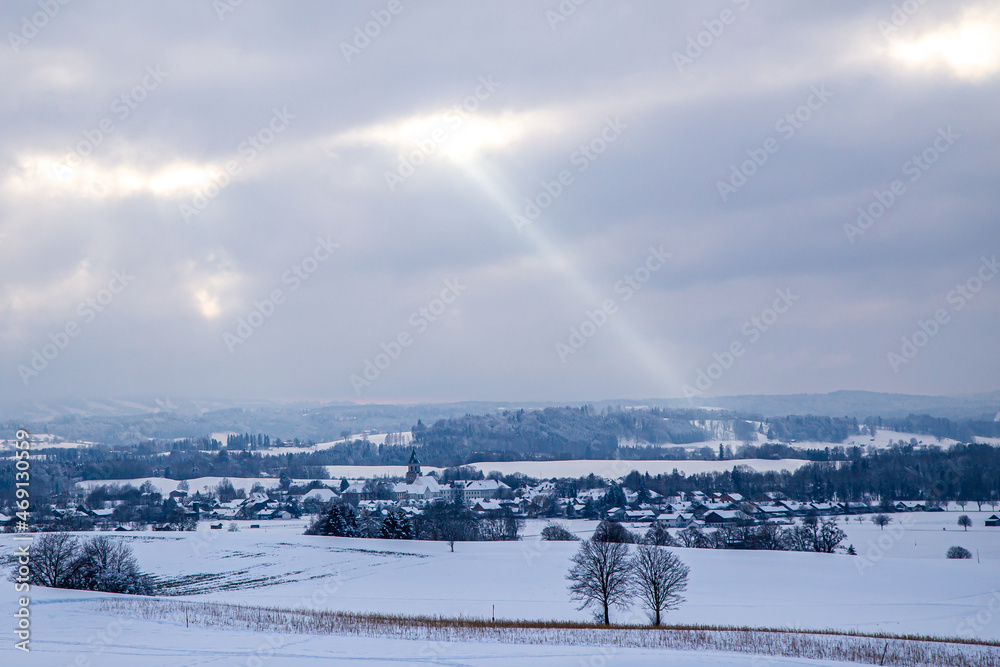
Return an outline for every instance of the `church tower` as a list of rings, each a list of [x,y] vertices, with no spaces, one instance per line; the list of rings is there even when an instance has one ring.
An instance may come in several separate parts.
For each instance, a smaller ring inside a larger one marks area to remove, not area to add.
[[[408,464],[408,471],[405,480],[407,484],[413,484],[417,478],[421,476],[420,464],[416,456],[415,449],[413,449]]]

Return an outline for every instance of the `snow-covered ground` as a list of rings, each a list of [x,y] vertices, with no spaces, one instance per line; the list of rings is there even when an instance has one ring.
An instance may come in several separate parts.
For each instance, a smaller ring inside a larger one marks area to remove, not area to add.
[[[187,588],[187,599],[270,606],[431,615],[568,620],[590,620],[569,600],[564,577],[578,543],[550,543],[537,540],[543,521],[529,521],[523,541],[512,543],[457,543],[453,554],[445,543],[334,538],[302,535],[306,520],[262,523],[259,530],[242,521],[240,532],[211,531],[204,525],[195,533],[111,534],[130,543],[144,569]],[[955,523],[960,512],[893,514],[894,523],[882,531],[869,521],[840,523],[860,555],[676,549],[692,571],[687,603],[668,616],[668,622],[815,629],[845,629],[1000,639],[1000,529],[984,528],[983,521],[991,512],[968,512],[975,526],[966,532]],[[96,656],[92,641],[122,619],[95,613],[76,602],[94,594],[37,589],[32,614],[36,650],[29,664],[177,664],[179,654],[193,656],[186,664],[246,664],[266,637],[252,633],[177,627],[164,621],[135,621]],[[514,659],[525,665],[580,664],[598,653],[584,647],[447,644],[440,654],[425,654],[422,643],[335,637],[285,637],[269,665],[351,656],[376,665],[401,660],[419,664],[500,665]],[[760,664],[787,665],[826,664],[799,660],[754,663],[749,657],[670,654],[669,664]],[[622,650],[620,664],[663,664],[665,653]],[[952,545],[964,546],[976,555],[969,561],[946,560],[944,553]],[[584,538],[594,529],[595,521],[563,521]],[[614,612],[618,622],[644,622],[640,610]],[[13,618],[14,593],[2,597],[1,617]],[[0,535],[1,553],[13,553],[13,535]],[[2,643],[0,663],[9,664],[11,642]],[[92,662],[73,663],[79,652]]]
[[[491,642],[453,642],[344,636],[265,633],[193,626],[188,628],[182,623],[128,618],[95,612],[87,603],[78,602],[98,595],[41,589],[34,596],[31,654],[16,651],[9,640],[0,644],[0,663],[7,665],[29,665],[33,667],[108,666],[176,667],[187,664],[202,667],[286,667],[302,665],[362,665],[376,667],[461,665],[471,667],[503,667],[516,664],[522,667],[603,667],[607,665],[698,667],[756,667],[764,665],[771,667],[835,667],[846,663],[785,658],[767,658],[727,653],[564,645],[510,644]]]
[[[444,543],[316,537],[301,535],[307,521],[261,522],[261,529],[250,529],[245,521],[240,532],[210,531],[204,523],[197,533],[114,534],[130,542],[143,567],[166,579],[207,572],[239,584],[237,591],[211,591],[195,596],[199,599],[292,607],[327,583],[325,606],[332,609],[412,614],[490,616],[509,618],[587,620],[587,613],[576,610],[567,595],[564,576],[577,544],[540,542],[536,537],[541,521],[526,529],[527,539],[514,543],[458,543],[453,554]],[[870,523],[840,523],[860,556],[775,552],[760,552],[678,549],[678,554],[693,567],[688,603],[670,617],[675,622],[875,630],[959,636],[961,619],[987,606],[993,591],[1000,591],[1000,530],[982,527],[987,513],[968,512],[975,526],[967,532],[956,526],[957,512],[895,515],[896,523],[882,530]],[[948,561],[943,554],[952,545],[965,546],[980,559]],[[568,521],[570,528],[586,537],[593,528],[593,522]],[[1000,615],[982,634],[1000,640]],[[6,553],[13,550],[11,535],[0,536]]]
[[[98,443],[90,442],[65,441],[61,438],[52,434],[42,434],[31,434],[32,447],[39,448],[71,449],[91,446]],[[13,452],[15,449],[16,440],[12,439],[0,439],[0,452]]]

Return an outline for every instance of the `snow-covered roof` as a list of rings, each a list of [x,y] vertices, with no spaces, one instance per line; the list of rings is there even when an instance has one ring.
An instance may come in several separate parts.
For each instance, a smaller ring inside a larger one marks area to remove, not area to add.
[[[309,500],[315,500],[321,502],[329,502],[335,499],[337,495],[334,491],[324,488],[316,488],[311,490],[302,497],[302,501]]]

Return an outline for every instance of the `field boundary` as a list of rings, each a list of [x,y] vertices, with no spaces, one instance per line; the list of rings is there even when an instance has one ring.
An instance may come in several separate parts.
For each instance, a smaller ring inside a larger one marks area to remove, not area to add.
[[[161,599],[114,597],[87,603],[101,611],[142,619],[208,627],[294,634],[331,634],[447,642],[494,642],[514,644],[554,644],[628,648],[712,651],[908,667],[1000,667],[1000,642],[840,631],[801,630],[714,626],[605,626],[588,623],[503,620],[372,614],[249,606],[223,603],[187,602]]]

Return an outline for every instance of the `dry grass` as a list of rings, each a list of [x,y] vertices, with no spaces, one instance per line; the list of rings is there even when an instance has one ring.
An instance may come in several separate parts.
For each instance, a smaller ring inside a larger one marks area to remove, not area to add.
[[[609,646],[625,648],[700,650],[837,661],[901,667],[1000,667],[1000,645],[996,642],[882,634],[734,627],[692,626],[611,626],[569,622],[493,621],[470,618],[418,617],[272,608],[212,603],[200,603],[144,598],[113,598],[93,602],[100,610],[136,618],[231,629],[298,634],[331,634],[436,641]]]

